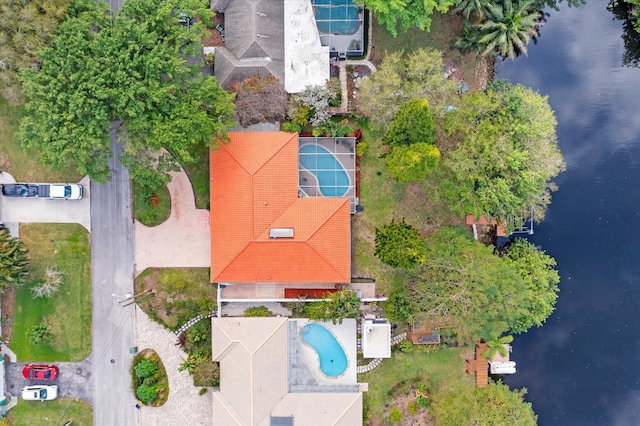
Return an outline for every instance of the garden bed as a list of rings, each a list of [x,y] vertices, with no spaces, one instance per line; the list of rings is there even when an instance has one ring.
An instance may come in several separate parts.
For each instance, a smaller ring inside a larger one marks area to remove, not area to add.
[[[157,353],[151,349],[144,349],[133,358],[131,367],[132,389],[136,398],[145,405],[155,407],[161,406],[168,400],[169,392],[169,385],[165,367]]]

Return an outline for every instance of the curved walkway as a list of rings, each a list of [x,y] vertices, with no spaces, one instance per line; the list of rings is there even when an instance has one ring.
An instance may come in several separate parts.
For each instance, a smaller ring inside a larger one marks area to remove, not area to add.
[[[169,386],[169,394],[168,401],[161,407],[143,407],[136,412],[136,426],[174,425],[209,426],[213,425],[213,415],[212,410],[213,404],[211,391],[199,396],[199,388],[194,386],[192,378],[187,371],[178,372],[178,368],[187,355],[180,347],[175,345],[176,339],[175,334],[153,321],[140,309],[136,308],[135,312],[136,324],[136,344],[139,351],[150,348],[158,353],[165,367],[168,376]]]
[[[357,367],[356,372],[358,374],[366,373],[374,369],[381,364],[383,358],[376,358],[367,364]],[[391,346],[397,345],[401,342],[407,338],[407,332],[394,336],[391,340]]]
[[[170,217],[160,225],[153,227],[148,227],[137,221],[134,222],[135,234],[135,277],[149,267],[210,267],[211,260],[210,253],[210,238],[209,211],[205,209],[195,209],[195,198],[190,181],[185,171],[181,168],[180,172],[171,172],[172,179],[168,186],[171,199],[171,210]]]

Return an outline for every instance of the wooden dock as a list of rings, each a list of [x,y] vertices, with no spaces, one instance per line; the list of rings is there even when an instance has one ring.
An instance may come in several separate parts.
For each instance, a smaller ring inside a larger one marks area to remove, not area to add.
[[[466,360],[466,373],[470,374],[475,372],[476,385],[480,388],[486,388],[488,385],[488,362],[481,354],[485,352],[488,346],[484,343],[477,342],[475,346],[475,355],[473,360]]]

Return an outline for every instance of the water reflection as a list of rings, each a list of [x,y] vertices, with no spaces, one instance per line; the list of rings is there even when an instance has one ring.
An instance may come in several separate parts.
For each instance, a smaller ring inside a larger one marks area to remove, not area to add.
[[[559,121],[558,130],[559,142],[569,169],[556,180],[560,187],[548,211],[546,220],[538,227],[532,240],[556,258],[562,279],[557,309],[545,326],[515,338],[513,357],[518,363],[518,373],[507,380],[510,385],[529,388],[528,400],[532,401],[541,425],[596,425],[635,426],[640,424],[640,370],[636,367],[640,348],[640,263],[636,260],[640,247],[640,132],[638,84],[640,71],[637,67],[620,67],[620,58],[626,53],[620,20],[612,20],[606,2],[598,1],[576,8],[560,7],[560,12],[552,12],[544,29],[545,37],[529,49],[529,56],[500,63],[497,68],[498,77],[521,83],[548,95]]]
[[[622,37],[625,48],[622,61],[622,66],[632,66],[636,67],[640,65],[640,32],[637,31],[634,25],[637,18],[633,16],[634,10],[634,6],[622,0],[611,0],[607,8],[613,13],[615,19],[623,21],[622,27],[623,29]]]

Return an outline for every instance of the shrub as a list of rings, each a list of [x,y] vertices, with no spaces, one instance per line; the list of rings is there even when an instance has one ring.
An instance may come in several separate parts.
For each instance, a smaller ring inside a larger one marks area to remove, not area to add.
[[[134,369],[136,377],[141,378],[145,378],[153,375],[158,368],[155,364],[150,361],[146,360],[142,360],[136,365],[135,365]]]
[[[396,407],[395,406],[390,409],[389,416],[389,421],[393,424],[398,423],[402,421],[402,414],[400,410]]]
[[[299,133],[301,132],[302,128],[300,124],[292,122],[285,122],[283,123],[282,124],[282,131],[286,132]]]
[[[158,397],[158,393],[155,385],[150,386],[143,384],[136,389],[136,395],[144,404],[154,401]]]
[[[256,306],[258,307],[253,307],[249,308],[244,311],[244,316],[247,317],[268,317],[273,316],[272,312],[268,310],[269,309],[264,306]]]
[[[414,346],[413,342],[407,339],[404,339],[398,346],[399,350],[403,353],[409,353],[413,352],[414,348]]]
[[[208,390],[208,389],[204,387],[200,389],[198,393],[201,396],[205,394]]]
[[[375,248],[374,255],[378,257],[382,262],[390,266],[397,268],[411,269],[426,262],[426,244],[417,230],[403,220],[397,224],[394,220],[389,224],[383,226],[382,230],[376,228],[375,233]]]
[[[43,324],[39,324],[33,326],[29,328],[26,334],[29,342],[33,345],[38,345],[49,342],[53,336],[50,329],[47,325]]]
[[[414,98],[405,103],[398,111],[394,117],[384,138],[384,143],[390,146],[395,146],[410,145],[420,143],[435,145],[435,125],[429,109],[429,103],[426,99]]]
[[[229,91],[236,93],[235,108],[236,115],[241,125],[245,127],[266,120],[276,120],[281,121],[285,119],[289,105],[289,98],[282,85],[277,78],[270,74],[264,77],[257,74],[240,82],[234,82],[229,87]]]
[[[289,115],[293,121],[303,125],[309,123],[313,126],[320,126],[326,123],[331,116],[326,110],[329,106],[329,101],[337,95],[327,85],[319,86],[308,86],[301,92],[292,96],[292,108],[289,112]]]
[[[440,160],[440,152],[436,146],[423,143],[418,143],[408,146],[397,146],[386,158],[386,164],[389,174],[402,183],[417,182],[425,179],[428,175],[434,171]]]
[[[418,405],[416,401],[411,401],[407,406],[407,410],[411,416],[415,416],[417,414],[418,410]]]
[[[193,378],[195,386],[199,386],[210,387],[219,386],[220,382],[220,375],[219,364],[218,362],[214,362],[209,359],[206,359],[199,362],[195,367],[193,371]]]

